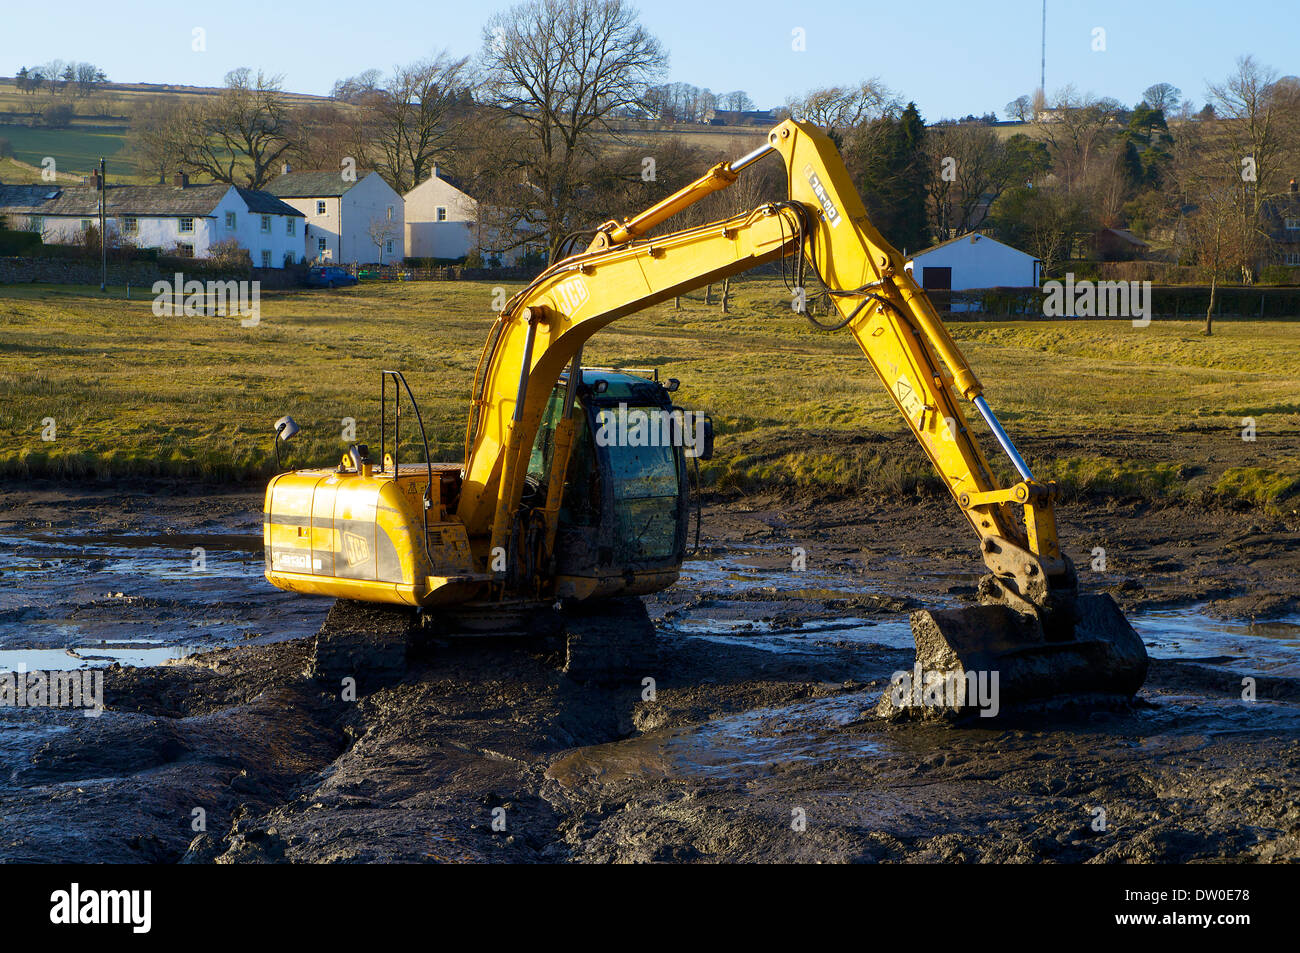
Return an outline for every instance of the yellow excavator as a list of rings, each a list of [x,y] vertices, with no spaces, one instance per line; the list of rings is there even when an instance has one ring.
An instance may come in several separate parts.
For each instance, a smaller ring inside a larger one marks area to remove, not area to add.
[[[474,377],[463,464],[431,463],[417,404],[400,371],[381,374],[380,453],[354,444],[337,467],[281,473],[266,488],[264,518],[266,578],[281,589],[338,598],[316,642],[314,666],[325,677],[400,669],[407,639],[417,627],[444,632],[496,632],[523,627],[567,634],[569,672],[600,668],[593,658],[636,667],[654,634],[639,597],[674,585],[685,556],[690,512],[687,460],[711,452],[712,423],[681,412],[671,402],[678,382],[581,366],[584,343],[602,328],[642,309],[767,263],[791,258],[797,295],[809,268],[820,278],[839,317],[821,326],[851,333],[977,536],[985,567],[977,607],[912,613],[917,670],[962,682],[995,672],[1001,705],[1096,696],[1130,698],[1144,682],[1148,659],[1141,642],[1108,594],[1081,595],[1074,568],[1057,541],[1055,484],[1037,481],[992,411],[978,380],[899,254],[872,225],[834,143],[814,125],[785,120],[748,156],[716,165],[692,184],[634,217],[601,225],[587,249],[560,259],[507,302],[493,324]],[[681,210],[736,181],[745,169],[769,156],[780,157],[788,179],[788,198],[712,224],[671,232],[655,231]],[[958,398],[970,401],[1019,476],[1003,486],[969,427]],[[425,463],[398,461],[403,393],[425,446]],[[884,714],[896,714],[920,699],[915,691],[882,703]],[[387,450],[389,383],[395,392],[392,451]],[[287,417],[277,424],[277,448],[297,427]],[[947,710],[969,711],[969,705],[947,696]]]

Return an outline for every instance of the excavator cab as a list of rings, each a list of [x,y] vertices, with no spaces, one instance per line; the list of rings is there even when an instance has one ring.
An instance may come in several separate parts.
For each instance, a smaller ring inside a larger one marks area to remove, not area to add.
[[[575,433],[558,514],[554,558],[558,597],[586,599],[595,596],[646,594],[674,582],[685,554],[690,498],[687,465],[688,457],[709,452],[711,420],[673,406],[671,394],[677,382],[659,382],[657,371],[649,377],[621,371],[585,368],[574,399]],[[520,506],[534,512],[544,506],[552,474],[558,423],[563,415],[570,371],[559,378],[549,399],[530,455]]]

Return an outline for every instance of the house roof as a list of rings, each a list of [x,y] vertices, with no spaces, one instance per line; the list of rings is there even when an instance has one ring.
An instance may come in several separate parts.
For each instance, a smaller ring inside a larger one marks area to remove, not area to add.
[[[1124,241],[1133,245],[1143,247],[1149,247],[1148,243],[1139,238],[1132,233],[1126,230],[1118,228],[1107,228],[1102,230],[1103,233],[1110,233],[1118,237]]]
[[[274,214],[306,218],[304,214],[265,190],[254,190],[242,187],[235,187],[251,213],[266,214]]]
[[[46,200],[47,196],[59,194],[60,189],[57,185],[49,184],[42,185],[0,185],[0,211],[28,212],[33,210]]]
[[[283,198],[292,197],[299,198],[340,197],[367,176],[370,172],[359,172],[356,181],[345,181],[339,170],[327,171],[307,171],[283,173],[268,182],[264,190],[274,196]]]
[[[1020,253],[1032,258],[1031,255],[979,232],[973,232],[958,236],[930,247],[909,257],[911,261],[942,248],[962,242],[967,242],[973,245],[983,241],[990,242]]]
[[[408,196],[430,182],[436,180],[444,183],[459,191],[477,202],[479,198],[471,192],[470,188],[460,178],[447,174],[435,165],[428,176],[405,193]]]
[[[232,186],[223,182],[179,187],[167,185],[108,185],[104,193],[106,215],[209,217]],[[0,206],[39,215],[81,217],[98,215],[100,191],[88,186],[60,188],[54,186],[1,186],[0,191]],[[276,198],[260,191],[234,187],[251,212],[303,217],[302,213]],[[25,195],[14,194],[14,201],[9,201],[9,193],[21,189],[29,190]]]

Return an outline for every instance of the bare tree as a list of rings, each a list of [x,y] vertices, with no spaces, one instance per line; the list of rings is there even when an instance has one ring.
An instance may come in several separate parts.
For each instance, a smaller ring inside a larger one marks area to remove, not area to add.
[[[1004,112],[1011,118],[1023,122],[1031,121],[1034,117],[1033,103],[1029,95],[1021,95],[1004,107]]]
[[[1020,134],[1004,141],[989,127],[972,123],[955,125],[935,125],[928,130],[926,145],[932,166],[929,187],[932,212],[942,238],[963,234],[982,227],[992,206],[1009,187],[1022,184],[1046,171],[1049,164],[1044,146]]]
[[[1112,100],[1100,100],[1088,95],[1081,95],[1070,85],[1057,93],[1052,102],[1051,121],[1043,123],[1044,137],[1049,145],[1054,163],[1054,170],[1068,192],[1080,187],[1087,180],[1090,164],[1104,153],[1108,143],[1119,130],[1115,123],[1117,104]]]
[[[1042,119],[1047,109],[1046,91],[1040,87],[1032,94],[1032,116],[1035,121]]]
[[[484,90],[488,103],[526,131],[527,149],[517,158],[519,210],[528,225],[544,232],[553,254],[572,227],[577,198],[583,187],[581,168],[599,152],[598,133],[611,130],[608,119],[620,110],[643,107],[648,84],[666,68],[667,55],[660,44],[642,25],[635,10],[623,0],[529,0],[491,18],[485,28],[481,60],[486,79]]]
[[[1214,106],[1217,132],[1236,155],[1249,196],[1251,210],[1256,216],[1269,191],[1277,185],[1282,145],[1278,117],[1275,112],[1274,86],[1277,79],[1276,71],[1259,65],[1249,55],[1238,59],[1235,71],[1224,83],[1209,86],[1210,103]]]
[[[373,113],[341,102],[309,103],[296,107],[294,113],[295,136],[291,156],[294,166],[303,169],[340,169],[342,160],[352,156],[361,166],[370,167],[375,134]]]
[[[834,132],[843,132],[880,118],[898,105],[894,96],[877,78],[872,78],[852,87],[829,87],[812,90],[802,96],[787,101],[787,108],[792,118],[817,125]]]
[[[396,225],[389,217],[381,216],[375,216],[369,222],[366,229],[367,235],[378,251],[378,263],[382,266],[384,262],[384,254],[388,243],[396,233]]]
[[[1181,99],[1182,91],[1177,87],[1165,82],[1161,82],[1148,87],[1143,94],[1143,99],[1151,108],[1162,110],[1168,117],[1178,107]]]
[[[380,88],[382,81],[382,71],[373,68],[364,71],[356,76],[344,78],[336,81],[331,91],[332,98],[343,102],[358,103],[368,94],[375,92]]]
[[[292,148],[294,141],[288,106],[282,90],[281,77],[239,68],[227,74],[225,88],[214,101],[191,104],[184,107],[179,121],[180,135],[177,145],[181,165],[191,171],[207,175],[217,181],[235,184],[241,179],[249,188],[260,189],[275,173],[276,163]]]
[[[724,94],[718,98],[724,109],[735,112],[742,112],[754,110],[754,102],[744,90],[737,90],[732,92]]]
[[[1206,270],[1211,284],[1211,299],[1207,315],[1206,334],[1211,332],[1211,318],[1219,281],[1233,272],[1246,282],[1253,279],[1255,263],[1261,258],[1266,236],[1253,206],[1252,191],[1242,179],[1234,145],[1211,123],[1183,131],[1174,143],[1174,160],[1170,168],[1168,188],[1172,202],[1180,212],[1181,226],[1175,233],[1185,255]]]
[[[405,193],[427,178],[437,158],[451,150],[459,123],[470,104],[468,60],[451,58],[444,52],[435,57],[395,69],[383,86],[361,96],[360,103],[372,120],[373,161],[369,162],[399,193]]]
[[[177,103],[150,97],[134,109],[128,134],[128,153],[140,173],[156,178],[159,183],[166,182],[166,176],[181,166],[185,155],[182,146],[185,137],[183,108]]]

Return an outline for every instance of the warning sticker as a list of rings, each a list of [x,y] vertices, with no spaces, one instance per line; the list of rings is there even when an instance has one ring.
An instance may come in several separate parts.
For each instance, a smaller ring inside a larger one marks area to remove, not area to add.
[[[924,403],[904,375],[897,379],[895,386],[895,393],[900,404],[909,418],[920,421],[924,408]]]

